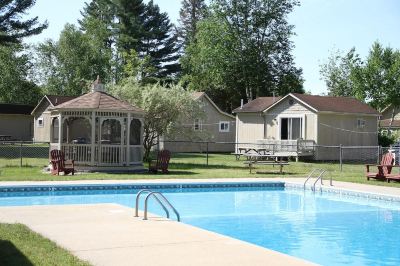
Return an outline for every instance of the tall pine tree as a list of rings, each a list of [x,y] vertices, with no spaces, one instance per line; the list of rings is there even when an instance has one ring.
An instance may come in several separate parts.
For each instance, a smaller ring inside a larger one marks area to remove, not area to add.
[[[207,12],[207,5],[205,4],[205,0],[182,0],[181,4],[182,6],[179,13],[180,16],[179,21],[180,24],[179,29],[179,36],[182,40],[184,45],[185,46],[195,39],[195,37],[197,30],[197,23],[205,17]]]
[[[93,0],[91,3],[86,5],[85,9],[82,13],[84,17],[80,24],[86,32],[90,21],[100,18],[104,28],[108,30],[111,34],[108,40],[110,45],[113,49],[114,81],[117,82],[128,74],[122,72],[125,68],[126,64],[131,64],[126,60],[136,60],[135,56],[139,57],[138,59],[147,64],[140,75],[143,79],[142,82],[152,82],[156,80],[171,80],[180,69],[177,62],[178,56],[178,49],[175,35],[173,31],[173,27],[166,13],[161,13],[158,6],[151,1],[146,4],[141,0]]]
[[[40,34],[43,30],[47,28],[47,22],[40,24],[38,21],[38,17],[30,18],[32,19],[22,20],[21,17],[25,12],[35,4],[35,0],[0,0],[0,45],[9,45],[13,43],[21,43],[22,38],[34,35]]]

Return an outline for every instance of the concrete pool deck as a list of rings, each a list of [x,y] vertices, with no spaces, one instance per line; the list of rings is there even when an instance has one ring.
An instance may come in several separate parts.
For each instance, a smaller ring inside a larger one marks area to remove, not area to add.
[[[86,205],[62,205],[7,207],[0,207],[0,222],[25,224],[33,230],[54,241],[80,258],[88,261],[94,265],[312,265],[309,262],[222,235],[181,223],[154,216],[147,221],[133,217],[133,209],[116,204],[91,204]],[[35,185],[117,184],[132,183],[154,183],[251,182],[280,181],[300,185],[304,182],[305,178],[250,178],[238,179],[183,179],[133,180],[102,180],[27,182],[0,182],[0,186]],[[368,185],[333,181],[334,188],[392,196],[400,198],[400,188]]]

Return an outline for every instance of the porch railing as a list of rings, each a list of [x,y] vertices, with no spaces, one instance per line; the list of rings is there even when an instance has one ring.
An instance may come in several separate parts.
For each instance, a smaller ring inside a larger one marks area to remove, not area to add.
[[[282,152],[299,154],[310,153],[312,154],[314,152],[315,140],[304,140],[300,139],[296,140],[276,140],[264,139],[260,139],[255,141],[257,142],[249,144],[243,143],[237,144],[237,148],[242,148],[261,149],[265,150],[273,154]]]

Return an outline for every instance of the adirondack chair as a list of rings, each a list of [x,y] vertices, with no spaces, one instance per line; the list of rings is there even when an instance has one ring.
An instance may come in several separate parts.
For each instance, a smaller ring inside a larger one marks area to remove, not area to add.
[[[73,176],[75,171],[74,168],[74,160],[65,160],[65,156],[63,151],[59,150],[51,150],[50,155],[51,155],[51,159],[52,169],[51,171],[53,175],[59,175],[60,172],[64,172],[65,175],[67,175],[71,172]]]
[[[157,159],[149,162],[149,172],[156,173],[160,170],[163,172],[161,173],[168,173],[168,169],[169,163],[171,156],[171,152],[168,150],[162,150],[158,152]]]
[[[394,156],[390,151],[382,156],[381,163],[378,165],[370,164],[366,164],[366,175],[368,181],[371,178],[379,180],[386,180],[388,175],[390,175],[393,167],[394,160]],[[370,167],[377,167],[378,172],[370,172]]]

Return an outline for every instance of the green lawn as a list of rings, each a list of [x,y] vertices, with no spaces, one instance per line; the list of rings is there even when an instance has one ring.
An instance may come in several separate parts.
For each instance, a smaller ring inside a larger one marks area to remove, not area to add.
[[[54,176],[42,173],[41,170],[47,163],[47,159],[31,159],[30,163],[21,168],[16,166],[1,167],[0,180],[5,181],[14,181],[31,180],[35,181],[48,180],[86,180],[95,179],[99,180],[106,179],[145,179],[163,178],[167,179],[176,178],[235,178],[258,177],[275,177],[279,176],[279,168],[270,166],[257,166],[257,170],[250,174],[247,166],[243,165],[243,160],[236,161],[234,156],[223,154],[213,154],[209,155],[209,163],[207,167],[206,162],[206,154],[173,154],[170,164],[170,174],[166,175],[158,174],[118,174],[96,173],[84,173],[73,176]],[[284,177],[304,177],[314,168],[323,168],[329,170],[334,180],[388,186],[395,186],[400,187],[400,183],[388,183],[380,181],[367,181],[364,175],[365,168],[363,164],[345,164],[341,173],[338,163],[290,162],[290,165],[284,167]],[[4,160],[0,159],[0,165],[12,165]]]
[[[21,224],[4,224],[0,223],[0,265],[9,266],[49,265],[55,265],[59,266],[66,265],[91,265],[88,263],[80,260],[65,250],[59,247],[53,242],[30,230],[25,226]]]

